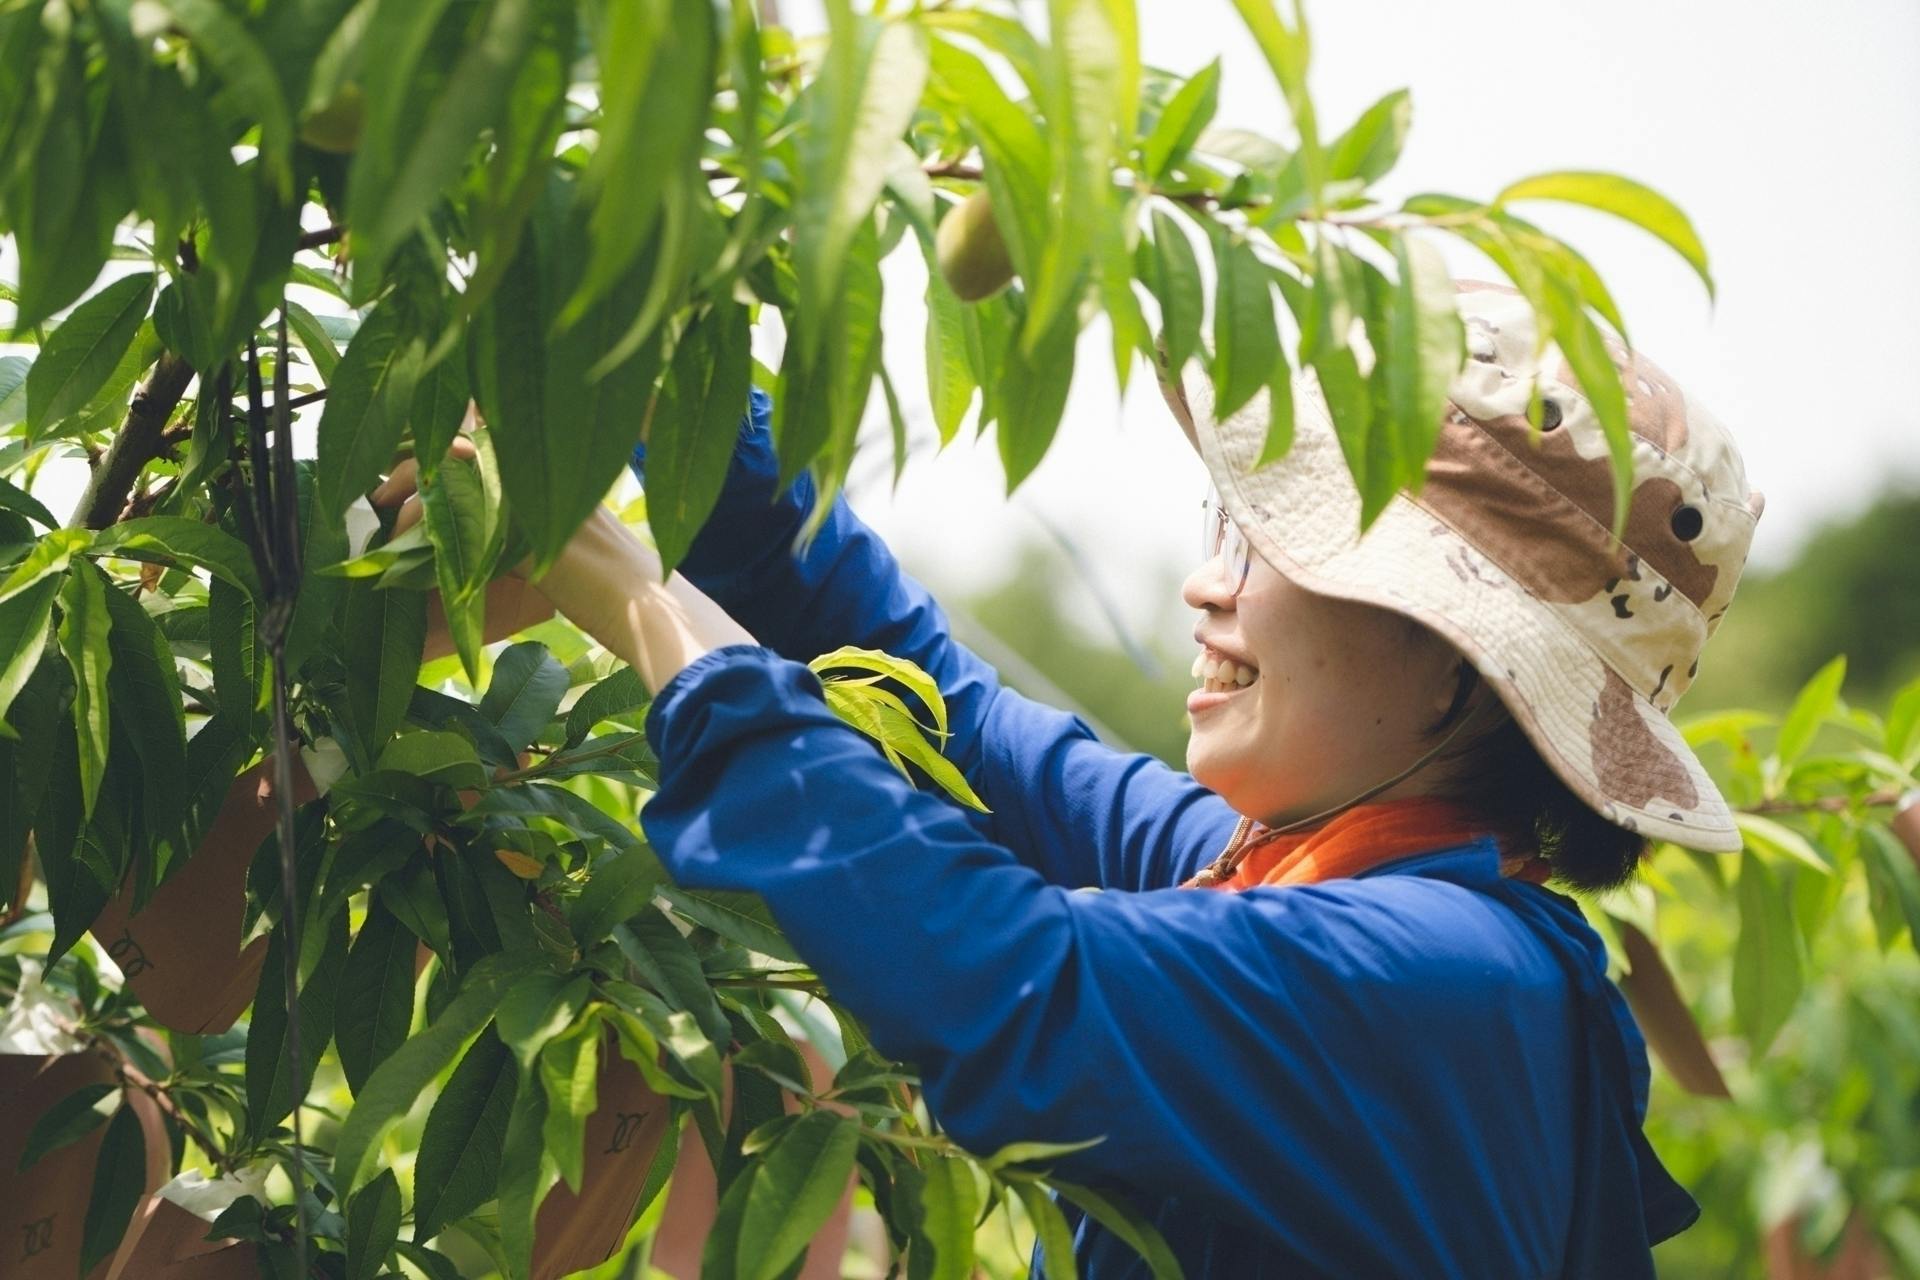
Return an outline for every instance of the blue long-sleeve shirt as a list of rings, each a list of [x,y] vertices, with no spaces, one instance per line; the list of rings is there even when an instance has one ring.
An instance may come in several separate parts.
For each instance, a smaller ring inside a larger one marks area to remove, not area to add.
[[[1565,897],[1502,877],[1488,841],[1399,859],[1350,880],[1232,893],[1172,888],[1218,852],[1238,818],[1218,796],[1149,756],[1118,753],[1098,742],[1084,721],[1002,688],[990,666],[950,637],[942,610],[840,498],[803,555],[790,547],[814,495],[806,477],[777,493],[766,396],[756,390],[721,502],[681,569],[760,640],[704,654],[660,689],[646,722],[662,763],[659,790],[640,813],[647,836],[680,884],[761,894],[794,945],[888,1055],[917,1064],[930,1108],[957,1142],[982,1153],[1014,1140],[1105,1140],[1054,1162],[1060,1177],[1119,1190],[1156,1224],[1190,1276],[1651,1277],[1650,1245],[1691,1224],[1698,1207],[1661,1167],[1641,1132],[1648,1079],[1644,1043],[1604,969],[1604,946]],[[869,741],[828,711],[806,659],[846,643],[888,650],[927,669],[949,703],[949,755],[994,812],[982,815],[905,781]],[[1147,1274],[1125,1243],[1067,1206],[1081,1272],[1096,1279]]]

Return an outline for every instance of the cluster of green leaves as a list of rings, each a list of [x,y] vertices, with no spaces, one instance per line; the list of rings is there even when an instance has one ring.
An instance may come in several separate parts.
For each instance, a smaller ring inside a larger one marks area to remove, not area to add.
[[[1920,834],[1902,838],[1891,825],[1896,806],[1920,791],[1920,680],[1905,686],[1879,715],[1841,699],[1846,660],[1836,657],[1813,676],[1781,716],[1737,709],[1703,715],[1683,727],[1733,804],[1747,847],[1735,857],[1664,850],[1646,869],[1643,888],[1590,913],[1617,944],[1621,921],[1655,940],[1704,1036],[1691,1052],[1710,1059],[1727,1096],[1692,1096],[1676,1085],[1683,1071],[1664,1077],[1648,1118],[1658,1149],[1708,1208],[1703,1225],[1671,1245],[1678,1275],[1692,1262],[1703,1274],[1758,1273],[1764,1234],[1784,1221],[1809,1257],[1836,1247],[1850,1219],[1867,1228],[1898,1274],[1920,1267],[1920,1153],[1913,1107],[1920,1085]],[[1671,1025],[1662,1017],[1637,1010],[1650,1025]],[[1650,1032],[1656,1051],[1673,1044]]]
[[[1430,194],[1386,210],[1368,191],[1397,161],[1411,117],[1402,91],[1323,143],[1307,88],[1308,28],[1263,0],[1236,0],[1293,114],[1290,143],[1216,125],[1218,65],[1185,79],[1141,64],[1133,0],[1051,0],[1040,32],[993,4],[918,4],[866,13],[830,0],[825,38],[798,42],[746,0],[25,0],[0,6],[0,228],[18,251],[14,336],[34,353],[0,357],[0,907],[14,905],[32,852],[35,943],[61,972],[106,901],[144,903],[197,849],[234,777],[265,751],[275,684],[285,684],[302,741],[340,754],[345,774],[296,821],[300,949],[292,955],[273,841],[254,863],[248,915],[272,940],[244,1038],[174,1037],[173,1060],[139,1059],[178,1101],[201,1159],[305,1161],[325,1266],[357,1276],[394,1264],[441,1275],[430,1243],[458,1225],[522,1275],[543,1194],[581,1176],[580,1134],[599,1066],[621,1055],[700,1126],[722,1180],[713,1269],[771,1276],[792,1269],[830,1177],[852,1160],[916,1275],[968,1273],[974,1220],[1012,1204],[1036,1225],[1054,1273],[1071,1273],[1062,1217],[1020,1158],[973,1162],[937,1135],[898,1064],[881,1063],[837,1007],[842,1079],[816,1097],[764,983],[808,980],[760,905],[666,886],[631,817],[652,775],[633,674],[610,671],[563,625],[498,653],[488,648],[487,588],[511,564],[549,565],[645,439],[649,525],[668,568],[681,559],[718,498],[750,380],[774,391],[780,478],[813,472],[822,513],[847,476],[876,382],[903,462],[906,425],[883,358],[883,261],[909,239],[936,269],[936,233],[959,197],[985,191],[1018,282],[967,304],[930,268],[924,353],[939,439],[994,427],[1010,490],[1048,453],[1068,396],[1081,328],[1104,311],[1123,387],[1138,360],[1205,363],[1223,414],[1310,368],[1324,387],[1369,520],[1421,471],[1463,343],[1433,231],[1481,248],[1533,301],[1591,396],[1624,465],[1626,408],[1598,324],[1622,325],[1607,289],[1576,251],[1508,210],[1523,199],[1569,200],[1630,218],[1706,269],[1687,219],[1657,194],[1610,174],[1543,174],[1484,203]],[[247,503],[266,462],[234,423],[245,374],[284,379],[318,445],[296,476],[303,573],[277,672],[260,637],[273,610],[250,556]],[[885,655],[837,653],[827,696],[895,762],[979,806],[936,748],[946,726],[936,690]],[[335,1071],[350,1100],[327,1162],[290,1146],[291,1023],[300,1026],[301,1080]],[[357,547],[344,516],[403,450],[420,459],[419,527]],[[416,1166],[436,1173],[425,1204],[383,1167],[405,1114],[436,1089]],[[32,493],[48,461],[82,456],[94,478],[67,528]],[[1138,1246],[1166,1275],[1165,1251],[1112,1200],[1053,1184]],[[223,1225],[283,1255],[288,1206],[253,1206]],[[86,1000],[94,1030],[141,1054],[131,1010]],[[471,457],[447,455],[471,398],[486,421]],[[423,660],[436,601],[454,656]],[[754,361],[752,335],[785,334],[777,369]],[[717,1107],[723,1059],[739,1068],[730,1124]],[[1288,446],[1290,397],[1281,394],[1266,454]]]

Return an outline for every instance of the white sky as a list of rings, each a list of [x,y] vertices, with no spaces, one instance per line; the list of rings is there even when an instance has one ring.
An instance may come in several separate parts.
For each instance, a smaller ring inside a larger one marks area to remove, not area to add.
[[[1731,429],[1769,506],[1756,534],[1755,564],[1779,563],[1824,519],[1858,509],[1894,477],[1920,483],[1920,420],[1904,377],[1920,349],[1920,244],[1907,230],[1920,195],[1920,8],[1905,0],[1832,0],[1817,6],[1706,0],[1425,0],[1323,0],[1308,9],[1316,47],[1312,87],[1329,137],[1390,89],[1411,88],[1415,122],[1400,166],[1379,188],[1390,199],[1433,188],[1484,199],[1515,178],[1551,168],[1599,168],[1650,183],[1689,212],[1708,249],[1720,296],[1715,308],[1681,259],[1646,234],[1597,214],[1536,203],[1524,212],[1584,250],[1612,285],[1637,345],[1712,409]],[[1031,509],[1045,510],[1091,553],[1104,591],[1119,597],[1135,624],[1177,640],[1191,630],[1192,616],[1164,587],[1196,555],[1196,511],[1205,476],[1142,366],[1123,404],[1116,401],[1105,325],[1083,333],[1076,380],[1056,448],[1007,504],[992,438],[961,437],[942,456],[916,456],[895,496],[882,480],[857,487],[854,503],[917,571],[950,591],[994,582],[1020,541],[1043,533]],[[1140,0],[1143,55],[1148,62],[1188,74],[1219,53],[1224,63],[1218,122],[1286,136],[1286,117],[1270,75],[1227,0]],[[888,260],[888,362],[916,427],[931,440],[920,351],[922,270],[911,246]],[[1456,271],[1498,278],[1472,251],[1462,251]],[[807,4],[787,0],[791,21],[808,26]]]

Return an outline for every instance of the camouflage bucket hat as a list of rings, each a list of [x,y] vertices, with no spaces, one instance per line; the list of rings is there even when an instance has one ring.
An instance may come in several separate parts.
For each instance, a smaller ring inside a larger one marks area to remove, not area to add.
[[[1163,395],[1202,456],[1229,514],[1271,566],[1309,590],[1377,605],[1415,618],[1452,642],[1493,686],[1552,769],[1597,812],[1623,828],[1699,850],[1735,851],[1742,843],[1728,806],[1668,715],[1697,672],[1699,652],[1727,610],[1763,506],[1724,427],[1651,361],[1607,337],[1628,392],[1635,472],[1627,525],[1620,545],[1609,539],[1614,483],[1603,429],[1556,345],[1537,352],[1534,313],[1520,293],[1502,285],[1461,280],[1457,294],[1470,357],[1453,384],[1439,440],[1419,496],[1397,495],[1364,536],[1359,531],[1360,500],[1312,373],[1295,375],[1295,444],[1285,457],[1255,471],[1268,426],[1267,391],[1221,422],[1212,418],[1212,386],[1199,366],[1160,374]],[[1536,375],[1543,400],[1543,427],[1536,444],[1525,412]]]

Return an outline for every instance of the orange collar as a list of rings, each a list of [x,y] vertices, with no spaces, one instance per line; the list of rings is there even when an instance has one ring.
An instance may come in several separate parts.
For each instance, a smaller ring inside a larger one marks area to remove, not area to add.
[[[1349,877],[1399,857],[1464,845],[1483,835],[1494,835],[1502,851],[1501,874],[1543,884],[1550,871],[1544,859],[1533,853],[1506,853],[1516,843],[1511,834],[1460,803],[1437,797],[1422,796],[1355,806],[1311,830],[1278,832],[1243,816],[1228,844],[1215,861],[1180,886],[1235,891],[1260,885],[1298,885]]]

